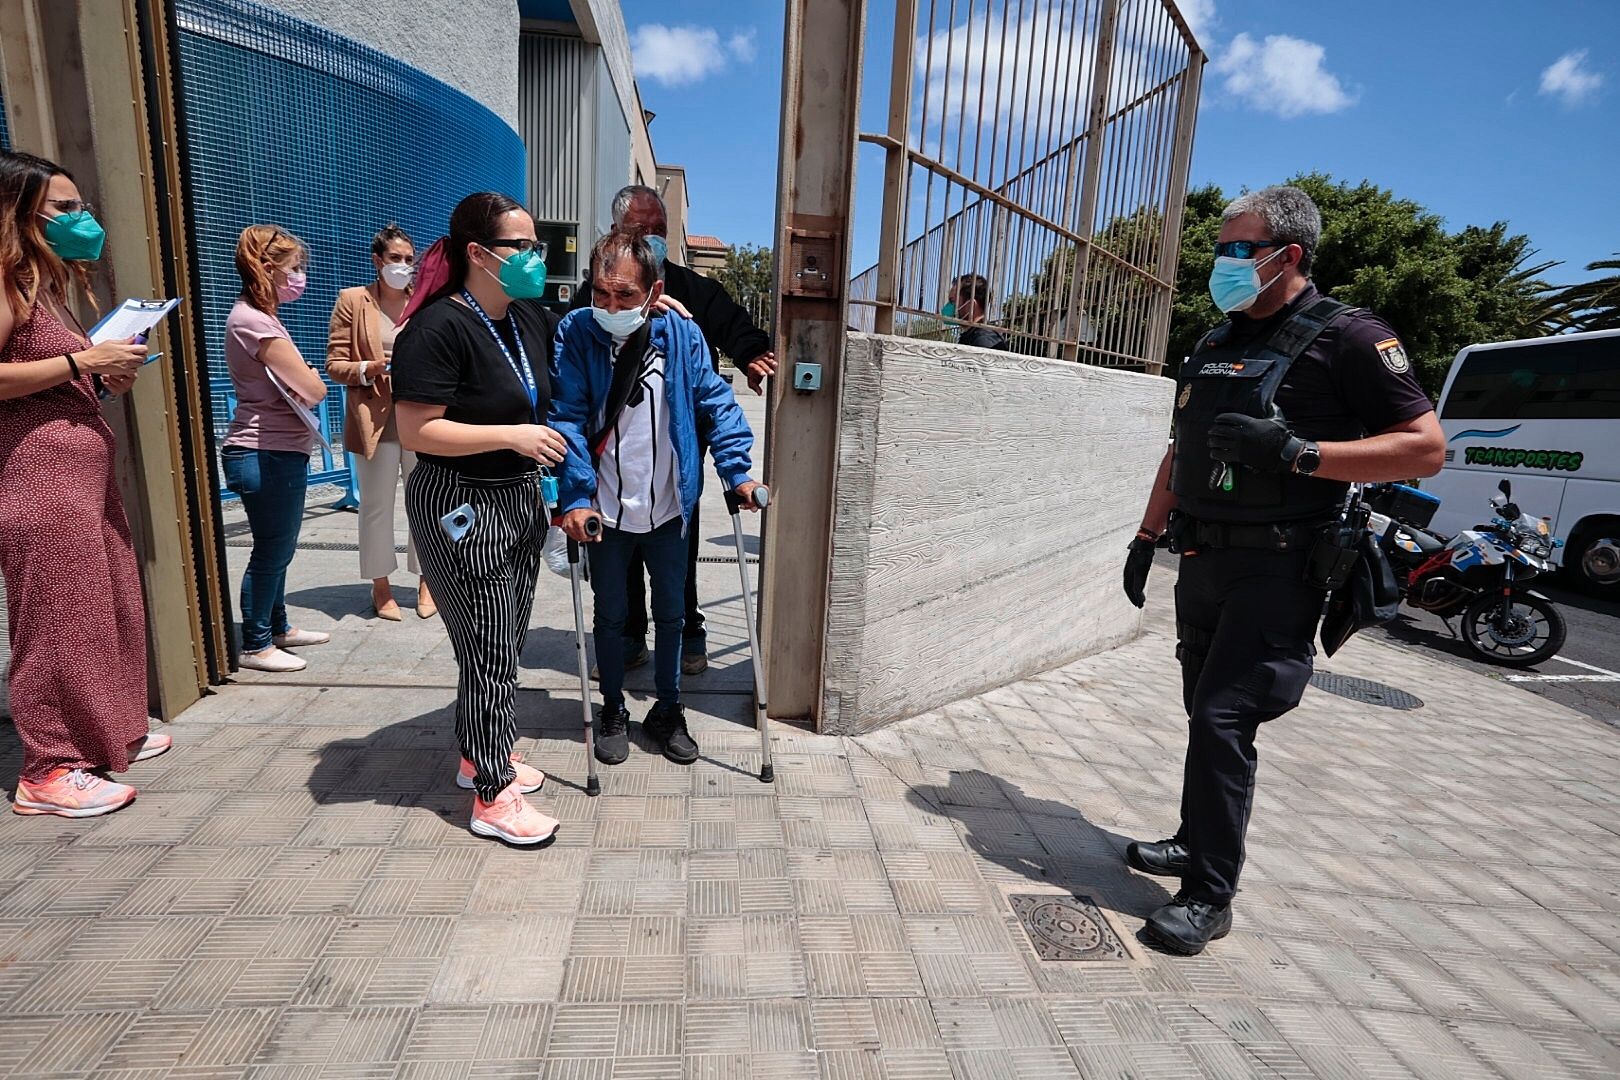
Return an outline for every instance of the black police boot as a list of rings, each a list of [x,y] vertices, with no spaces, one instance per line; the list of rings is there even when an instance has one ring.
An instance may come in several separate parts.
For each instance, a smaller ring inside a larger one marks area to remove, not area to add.
[[[630,718],[628,711],[623,705],[615,708],[604,705],[598,709],[594,743],[596,759],[606,765],[616,765],[625,761],[629,750],[628,725]]]
[[[1190,864],[1190,855],[1187,846],[1172,837],[1156,843],[1133,841],[1126,848],[1126,862],[1132,868],[1141,872],[1161,876],[1181,878]]]
[[[1202,952],[1209,942],[1227,936],[1232,926],[1231,905],[1217,906],[1191,898],[1179,892],[1172,900],[1149,916],[1144,927],[1145,934],[1157,944],[1175,953],[1191,956]]]
[[[643,723],[643,729],[659,748],[667,759],[678,764],[690,764],[698,759],[699,749],[688,731],[683,707],[678,704],[670,705],[663,702],[655,702]]]

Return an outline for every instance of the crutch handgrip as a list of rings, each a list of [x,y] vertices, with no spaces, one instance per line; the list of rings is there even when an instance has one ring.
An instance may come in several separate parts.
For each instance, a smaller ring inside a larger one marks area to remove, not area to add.
[[[727,489],[724,494],[729,514],[736,516],[745,504],[745,498],[738,494],[735,489]],[[761,483],[752,488],[751,497],[752,504],[763,510],[769,505],[770,493],[767,487]]]
[[[589,537],[596,537],[601,535],[602,529],[602,523],[600,517],[593,515],[585,519],[583,526],[585,534]]]

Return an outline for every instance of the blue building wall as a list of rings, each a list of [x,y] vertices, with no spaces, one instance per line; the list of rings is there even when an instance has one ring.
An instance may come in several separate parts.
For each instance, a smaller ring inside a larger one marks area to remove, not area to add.
[[[5,110],[3,92],[0,92],[0,150],[10,150],[9,126]]]
[[[223,355],[224,324],[241,286],[233,262],[236,239],[246,225],[272,222],[300,236],[310,248],[309,286],[302,300],[281,307],[280,315],[305,359],[323,370],[329,317],[338,290],[373,279],[368,243],[379,226],[395,220],[415,238],[420,253],[444,232],[450,210],[467,193],[491,189],[522,199],[525,185],[525,149],[518,134],[495,114],[467,96],[405,64],[336,34],[248,0],[181,0],[176,4],[185,140],[199,271],[199,295],[189,299],[201,309],[216,434],[223,438],[235,403]],[[311,482],[347,482],[348,466],[341,449],[343,394],[334,390],[323,407],[325,426],[338,453],[313,455]]]

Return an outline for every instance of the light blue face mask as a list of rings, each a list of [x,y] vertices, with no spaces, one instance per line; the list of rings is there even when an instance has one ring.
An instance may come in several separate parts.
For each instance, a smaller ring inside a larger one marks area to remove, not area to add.
[[[642,308],[629,308],[615,312],[593,305],[591,309],[593,317],[599,326],[615,338],[625,338],[636,331],[648,317]]]
[[[1258,269],[1284,253],[1279,251],[1264,260],[1216,256],[1209,280],[1209,293],[1216,306],[1224,313],[1246,310],[1253,305],[1261,293],[1282,275],[1262,285]]]
[[[648,235],[643,238],[650,248],[657,262],[661,265],[666,261],[668,254],[668,244],[666,238],[654,235]]]

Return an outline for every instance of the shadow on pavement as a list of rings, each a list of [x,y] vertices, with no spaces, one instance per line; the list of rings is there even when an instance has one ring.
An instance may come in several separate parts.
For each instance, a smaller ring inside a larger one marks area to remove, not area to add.
[[[948,785],[915,785],[907,794],[914,806],[955,820],[965,828],[967,846],[982,858],[1031,881],[1090,897],[1121,914],[1143,918],[1170,899],[1170,893],[1155,879],[1133,873],[1122,860],[1129,838],[1093,824],[1070,805],[1029,796],[1017,784],[980,770],[951,773]]]

